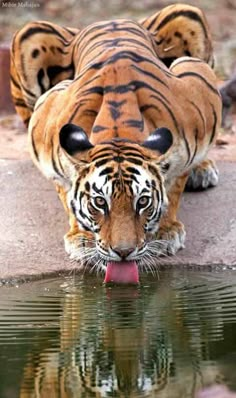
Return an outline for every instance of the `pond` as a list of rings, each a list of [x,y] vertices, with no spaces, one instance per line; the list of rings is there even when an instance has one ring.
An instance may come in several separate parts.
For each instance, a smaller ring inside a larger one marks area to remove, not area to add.
[[[0,398],[59,398],[116,397],[128,398],[155,397],[182,398],[195,397],[195,392],[204,386],[222,382],[236,392],[236,275],[232,272],[205,272],[172,269],[160,272],[157,276],[144,275],[139,286],[105,286],[102,279],[96,275],[61,277],[29,283],[13,287],[0,287]]]

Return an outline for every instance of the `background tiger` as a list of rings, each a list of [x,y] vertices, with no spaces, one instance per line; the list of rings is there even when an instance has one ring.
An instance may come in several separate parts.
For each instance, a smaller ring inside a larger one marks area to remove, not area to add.
[[[157,255],[168,253],[174,254],[184,246],[185,236],[184,225],[175,218],[180,197],[191,169],[204,159],[219,127],[221,116],[221,102],[214,73],[206,63],[196,58],[182,57],[172,63],[169,70],[159,59],[160,48],[157,39],[160,28],[160,14],[150,21],[149,28],[154,27],[154,21],[158,20],[159,31],[151,33],[140,24],[130,20],[105,21],[93,24],[79,32],[43,22],[29,24],[15,35],[12,48],[12,92],[16,107],[26,124],[30,121],[29,136],[32,158],[45,176],[55,182],[60,197],[69,217],[71,229],[65,237],[66,251],[75,259],[92,262],[99,269],[106,271],[105,281],[138,282],[138,265],[145,266],[154,262]],[[192,24],[207,27],[199,11],[184,12],[186,5],[181,5],[174,17],[171,10],[163,11],[162,29],[168,20],[171,27],[181,15]],[[207,160],[203,174],[201,167],[197,175],[198,186],[205,187],[217,184],[217,171],[212,163]],[[212,59],[207,53],[206,60]],[[212,47],[206,46],[209,53]],[[121,264],[123,272],[121,277],[120,270]],[[187,50],[184,44],[183,53]]]

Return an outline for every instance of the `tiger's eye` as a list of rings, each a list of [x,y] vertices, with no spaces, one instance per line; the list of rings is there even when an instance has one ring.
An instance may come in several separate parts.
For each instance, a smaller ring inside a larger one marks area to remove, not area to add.
[[[94,198],[94,202],[97,207],[104,207],[106,204],[106,202],[104,198],[102,197],[98,197],[100,196]]]
[[[137,203],[137,205],[139,208],[143,208],[147,206],[149,204],[150,198],[147,196],[144,196],[140,197]]]

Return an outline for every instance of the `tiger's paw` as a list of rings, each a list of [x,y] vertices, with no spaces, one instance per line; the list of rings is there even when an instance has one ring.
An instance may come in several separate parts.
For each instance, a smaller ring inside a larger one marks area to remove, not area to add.
[[[177,251],[185,247],[185,240],[186,234],[184,226],[181,222],[177,221],[173,222],[168,222],[163,225],[159,230],[157,236],[158,243],[159,245],[160,251],[159,255],[174,255],[178,252]]]
[[[216,186],[218,184],[219,176],[219,172],[214,161],[208,159],[198,165],[198,166],[194,167],[190,174],[185,187],[185,190],[190,191],[200,190],[204,190],[208,188]]]

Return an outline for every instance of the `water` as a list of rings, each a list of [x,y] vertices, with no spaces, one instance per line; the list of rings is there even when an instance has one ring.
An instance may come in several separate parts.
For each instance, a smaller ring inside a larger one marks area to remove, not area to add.
[[[159,280],[151,276],[144,276],[139,287],[125,286],[104,286],[101,279],[94,276],[64,277],[21,285],[17,287],[1,287],[0,295],[0,398],[62,398],[115,397],[129,398],[154,397],[183,398],[194,397],[196,391],[205,386],[217,383],[227,384],[232,390],[236,390],[236,274],[228,272],[222,273],[204,273],[189,271],[172,270],[160,273]]]

